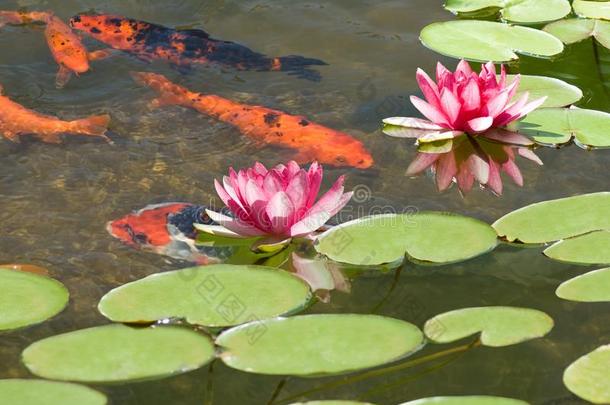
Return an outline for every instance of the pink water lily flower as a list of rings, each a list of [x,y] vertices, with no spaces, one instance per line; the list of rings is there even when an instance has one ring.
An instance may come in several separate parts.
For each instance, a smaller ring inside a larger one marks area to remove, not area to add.
[[[292,161],[285,165],[281,164],[268,170],[264,165],[258,162],[253,167],[237,172],[231,167],[228,176],[224,176],[222,184],[215,179],[216,192],[234,216],[232,217],[208,210],[207,212],[211,219],[221,225],[226,232],[216,232],[226,236],[245,237],[268,236],[283,239],[306,236],[317,230],[346,205],[352,196],[352,192],[344,193],[344,176],[339,177],[329,191],[316,202],[323,176],[323,168],[316,162],[312,163],[309,170],[302,169],[296,162]]]
[[[517,101],[512,101],[518,89],[520,78],[518,74],[511,84],[507,84],[505,66],[501,65],[501,73],[498,79],[494,64],[490,62],[482,66],[481,72],[477,75],[470,67],[467,61],[461,60],[454,74],[438,62],[435,82],[421,69],[417,70],[416,78],[426,101],[414,96],[411,97],[411,102],[428,120],[416,118],[395,117],[384,120],[384,123],[422,130],[417,136],[419,143],[430,142],[446,139],[451,139],[466,133],[473,135],[482,135],[491,128],[500,128],[520,119],[543,104],[547,97],[528,102],[529,93],[525,93]]]

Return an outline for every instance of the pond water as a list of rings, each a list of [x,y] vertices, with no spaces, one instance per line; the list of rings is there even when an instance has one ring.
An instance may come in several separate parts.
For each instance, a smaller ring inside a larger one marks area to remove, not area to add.
[[[58,333],[108,323],[95,309],[99,300],[109,289],[150,274],[185,267],[185,263],[125,246],[105,232],[106,222],[149,204],[173,201],[218,204],[212,181],[226,173],[228,166],[247,167],[257,160],[269,165],[290,159],[291,151],[252,143],[231,126],[178,106],[154,110],[146,108],[153,92],[135,84],[128,73],[134,69],[159,72],[194,90],[308,116],[311,120],[348,133],[364,142],[375,158],[375,166],[370,170],[326,168],[325,187],[340,174],[347,174],[347,189],[357,187],[365,193],[347,211],[359,217],[375,206],[451,211],[491,222],[510,211],[533,202],[609,189],[610,154],[570,146],[560,151],[543,147],[538,153],[545,166],[523,161],[521,165],[526,184],[520,188],[507,181],[501,198],[479,188],[462,197],[455,187],[439,194],[431,177],[405,178],[404,171],[417,152],[411,141],[389,138],[380,132],[380,120],[392,115],[419,116],[407,97],[419,92],[414,75],[417,66],[431,72],[438,59],[452,68],[457,63],[421,46],[417,35],[427,23],[452,19],[439,0],[172,0],[0,0],[0,9],[51,10],[66,21],[76,13],[91,11],[114,13],[174,27],[202,28],[217,38],[232,40],[269,55],[302,55],[324,60],[329,64],[319,68],[323,80],[314,83],[277,72],[241,72],[216,68],[198,68],[184,75],[162,63],[148,65],[122,53],[92,64],[92,71],[74,79],[62,90],[55,89],[56,65],[49,52],[41,28],[5,27],[0,34],[0,81],[10,98],[35,110],[67,118],[109,112],[112,144],[75,138],[56,146],[28,140],[18,144],[0,140],[0,224],[0,262],[32,263],[44,266],[71,291],[70,305],[63,313],[44,324],[0,336],[0,378],[31,376],[20,362],[20,353],[29,343]],[[394,404],[433,395],[490,394],[523,399],[535,404],[562,404],[581,403],[562,386],[562,372],[573,360],[607,342],[610,331],[610,304],[581,305],[560,300],[553,294],[558,284],[588,269],[543,258],[540,248],[522,249],[502,245],[492,253],[470,261],[436,268],[406,263],[397,280],[389,273],[355,278],[351,293],[334,293],[330,303],[316,303],[306,313],[376,313],[410,321],[419,326],[438,313],[467,306],[508,305],[541,309],[555,319],[556,327],[547,337],[504,349],[479,348],[433,370],[421,367],[310,395],[306,398],[362,399],[380,404]],[[211,376],[207,368],[159,381],[96,387],[117,404],[203,404],[212,389],[215,404],[266,404],[281,378],[242,373],[216,362]],[[596,66],[590,40],[573,46],[554,62],[524,57],[510,71],[557,77],[582,88],[586,95],[578,106],[610,111],[610,52],[600,47],[600,71]],[[318,386],[328,378],[290,378],[281,393],[284,397]],[[93,39],[84,40],[91,49],[102,48]],[[423,349],[429,354],[439,347]]]

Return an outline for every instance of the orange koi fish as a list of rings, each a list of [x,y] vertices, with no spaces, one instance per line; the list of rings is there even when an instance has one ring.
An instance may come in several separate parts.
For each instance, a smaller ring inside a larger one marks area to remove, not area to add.
[[[6,138],[14,142],[19,142],[19,135],[31,134],[46,143],[60,143],[60,135],[65,134],[75,134],[100,137],[109,140],[105,135],[110,118],[108,115],[91,116],[87,118],[71,121],[63,121],[55,117],[41,114],[26,108],[12,101],[7,97],[3,95],[2,86],[0,86],[0,133]]]
[[[77,75],[89,71],[90,67],[89,62],[95,60],[101,59],[109,55],[108,51],[102,50],[89,53],[78,36],[74,33],[70,27],[59,18],[49,12],[28,12],[0,11],[0,26],[4,24],[24,24],[34,22],[41,22],[46,24],[45,35],[48,45],[54,59],[60,67],[56,79],[56,86],[60,88],[65,86],[73,74]]]
[[[78,14],[70,20],[71,27],[82,31],[113,48],[131,53],[141,60],[150,61],[157,59],[165,60],[174,66],[184,69],[190,68],[192,64],[218,64],[231,67],[238,70],[281,71],[311,80],[320,80],[320,73],[307,67],[314,65],[327,65],[323,61],[299,56],[291,56],[271,58],[253,51],[242,45],[233,42],[214,39],[204,31],[195,29],[178,30],[146,22],[113,15],[98,15]]]
[[[136,72],[131,74],[137,82],[147,86],[159,93],[159,97],[150,104],[154,107],[169,105],[178,105],[191,108],[237,127],[242,133],[258,142],[296,149],[298,153],[295,160],[304,163],[316,160],[321,163],[337,166],[350,166],[364,169],[372,166],[373,158],[360,141],[345,133],[334,130],[312,122],[301,116],[290,115],[284,112],[260,106],[245,105],[214,95],[207,95],[193,92],[170,81],[162,75],[142,72]]]

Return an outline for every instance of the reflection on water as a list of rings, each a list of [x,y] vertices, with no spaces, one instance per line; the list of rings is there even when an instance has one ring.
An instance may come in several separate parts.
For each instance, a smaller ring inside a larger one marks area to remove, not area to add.
[[[185,76],[162,63],[149,65],[121,53],[92,64],[92,71],[70,81],[62,91],[55,88],[56,65],[49,52],[41,30],[22,27],[4,27],[0,33],[0,82],[13,100],[35,110],[69,119],[108,112],[112,117],[110,128],[114,145],[73,139],[59,146],[26,141],[18,145],[0,141],[1,262],[43,265],[70,289],[72,298],[68,309],[52,321],[0,337],[0,378],[30,376],[19,362],[20,351],[31,342],[57,333],[107,323],[95,308],[100,297],[112,288],[152,273],[184,267],[186,263],[126,246],[106,233],[105,223],[149,204],[176,201],[221,205],[214,199],[213,180],[225,173],[228,166],[247,167],[257,160],[272,165],[289,157],[287,150],[254,144],[232,127],[181,107],[149,110],[150,91],[134,84],[128,72],[143,69],[159,72],[193,90],[307,116],[313,121],[345,132],[363,142],[376,160],[374,169],[328,168],[328,180],[347,173],[347,188],[365,184],[372,192],[370,206],[380,201],[401,211],[405,206],[456,212],[491,221],[511,210],[536,201],[608,189],[609,155],[603,151],[588,152],[575,148],[537,150],[544,167],[528,163],[519,167],[525,180],[522,188],[506,182],[502,198],[478,188],[463,196],[453,192],[439,194],[431,179],[404,177],[404,170],[417,154],[414,145],[384,136],[378,128],[383,117],[417,115],[405,96],[417,93],[414,72],[418,66],[431,72],[437,60],[454,67],[456,61],[443,58],[419,45],[418,34],[424,24],[454,18],[442,9],[440,0],[223,0],[140,1],[130,0],[0,0],[0,9],[50,9],[66,21],[74,14],[92,11],[114,13],[165,25],[204,29],[215,37],[238,42],[267,55],[307,55],[330,63],[319,68],[323,80],[314,83],[273,72],[246,72],[201,66]],[[589,269],[549,261],[536,249],[519,250],[508,245],[475,260],[442,267],[404,266],[397,281],[389,274],[372,273],[353,279],[351,294],[333,293],[331,303],[314,305],[308,312],[369,312],[388,296],[376,312],[422,325],[426,319],[441,312],[465,306],[514,305],[544,310],[556,320],[556,328],[544,339],[504,349],[480,348],[432,373],[362,398],[384,405],[432,395],[477,393],[510,396],[541,404],[570,396],[561,383],[562,370],[574,359],[608,341],[609,304],[583,305],[557,300],[553,292],[559,283]],[[280,378],[245,374],[216,363],[211,377],[206,369],[160,381],[99,388],[118,404],[202,404],[209,379],[213,380],[215,404],[263,404],[269,399]],[[583,88],[587,96],[578,106],[608,110],[610,105],[594,64],[590,41],[573,46],[554,63],[524,57],[510,71],[555,76]],[[354,398],[378,385],[408,377],[407,372],[328,392],[326,398]],[[285,395],[305,390],[327,379],[291,379],[284,390]],[[610,74],[609,51],[599,50],[604,75]],[[84,42],[91,51],[103,47],[88,37]]]

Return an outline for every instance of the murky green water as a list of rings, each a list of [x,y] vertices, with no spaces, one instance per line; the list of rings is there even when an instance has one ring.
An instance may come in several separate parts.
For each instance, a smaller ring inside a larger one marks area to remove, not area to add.
[[[452,211],[491,221],[511,210],[536,201],[609,189],[610,154],[605,151],[587,152],[575,147],[539,150],[544,166],[521,162],[526,184],[522,189],[506,181],[504,197],[479,189],[463,197],[454,189],[439,195],[430,177],[410,179],[402,175],[416,149],[408,142],[383,136],[378,129],[381,118],[393,115],[417,115],[407,96],[416,92],[415,68],[431,70],[438,59],[452,66],[456,63],[420,46],[417,33],[428,23],[453,18],[434,0],[232,0],[115,0],[0,0],[0,9],[27,8],[54,11],[62,18],[90,10],[120,14],[171,26],[203,28],[218,38],[233,40],[270,55],[298,54],[325,60],[330,66],[320,68],[324,79],[316,84],[279,73],[238,72],[201,68],[184,77],[162,64],[148,66],[124,54],[93,63],[93,71],[74,80],[63,90],[54,89],[55,66],[40,30],[13,26],[0,32],[0,81],[11,98],[33,109],[67,118],[110,112],[113,145],[75,139],[58,146],[26,141],[19,145],[0,140],[0,262],[24,262],[45,266],[71,290],[70,308],[47,323],[0,337],[0,378],[30,376],[19,360],[21,350],[33,341],[59,333],[108,322],[95,310],[99,298],[111,288],[152,273],[179,268],[185,264],[126,247],[105,232],[105,222],[151,203],[178,201],[206,203],[215,198],[212,181],[226,172],[227,166],[243,167],[259,160],[271,164],[290,158],[290,151],[254,145],[229,126],[176,106],[152,112],[145,107],[153,93],[134,84],[128,74],[129,70],[153,69],[197,90],[309,116],[312,120],[355,135],[371,149],[377,164],[371,171],[327,169],[326,184],[343,172],[348,175],[348,186],[366,185],[373,194],[364,204]],[[505,246],[486,256],[460,264],[438,267],[404,266],[395,288],[376,312],[422,325],[425,320],[440,312],[466,306],[509,305],[542,309],[554,318],[557,326],[546,338],[503,349],[479,348],[427,374],[420,368],[317,394],[313,398],[362,399],[389,405],[425,396],[459,394],[492,394],[524,399],[536,404],[580,403],[561,384],[562,370],[576,358],[607,342],[610,334],[610,304],[579,305],[559,300],[553,293],[559,283],[589,268],[550,262],[536,249],[517,249]],[[216,363],[211,377],[206,369],[155,382],[95,387],[108,394],[114,404],[202,404],[211,386],[215,404],[265,404],[281,378],[245,374]],[[610,78],[610,53],[601,49],[601,72],[596,69],[590,40],[572,47],[554,63],[525,58],[511,70],[558,77],[581,87],[587,95],[580,105],[609,111],[610,87],[602,84]],[[370,313],[389,292],[394,279],[390,274],[355,279],[352,294],[335,293],[330,304],[316,304],[308,312]],[[289,379],[282,396],[312,388],[328,379]],[[91,49],[100,46],[87,39]],[[423,354],[440,349],[428,347]]]

